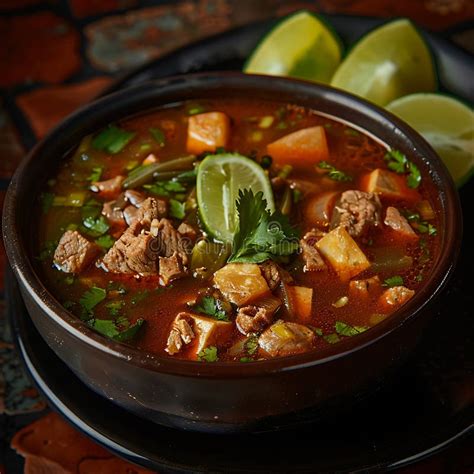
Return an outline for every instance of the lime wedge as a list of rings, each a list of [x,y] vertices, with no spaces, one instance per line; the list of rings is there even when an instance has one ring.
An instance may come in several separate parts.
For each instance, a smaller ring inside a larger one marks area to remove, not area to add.
[[[429,49],[421,36],[409,20],[401,19],[386,24],[365,35],[353,48],[334,74],[331,85],[363,97],[379,105],[385,105],[399,97],[416,92],[430,92],[436,90],[436,77],[434,64]]]
[[[450,97],[438,94],[427,94],[419,93],[406,96],[390,103],[386,108],[405,121],[422,135],[431,145],[443,160],[451,174],[457,186],[462,186],[474,172],[474,112],[464,104]]]
[[[262,167],[254,161],[241,155],[225,153],[206,157],[199,166],[197,177],[197,199],[201,221],[210,235],[216,239],[225,243],[231,243],[238,223],[236,203],[240,189],[250,189],[255,193],[262,191],[269,211],[274,212],[274,203],[272,190],[270,182]]]
[[[253,73],[295,77],[319,82],[328,83],[340,62],[342,54],[342,43],[333,31],[329,28],[316,16],[306,11],[300,11],[282,20],[266,35],[251,55],[244,67],[244,72]]]

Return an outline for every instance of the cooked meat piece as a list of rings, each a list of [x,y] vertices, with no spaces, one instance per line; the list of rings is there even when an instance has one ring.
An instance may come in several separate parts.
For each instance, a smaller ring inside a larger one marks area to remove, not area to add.
[[[136,217],[139,222],[144,226],[149,227],[153,219],[157,219],[166,216],[166,202],[160,199],[152,198],[148,198],[140,204],[139,211]]]
[[[178,252],[174,252],[173,256],[167,257],[159,257],[159,273],[161,281],[165,287],[173,280],[181,277],[187,275],[187,270],[183,263],[182,256]]]
[[[408,222],[406,218],[402,216],[398,210],[394,207],[387,207],[384,224],[390,227],[397,232],[403,237],[411,239],[418,239],[418,236],[411,226]]]
[[[314,228],[307,232],[306,232],[303,238],[309,245],[313,246],[323,237],[327,234],[327,232],[317,229]]]
[[[342,193],[334,208],[331,223],[331,228],[333,229],[342,225],[352,237],[365,237],[371,228],[378,227],[381,222],[381,203],[379,197],[373,193],[368,193],[357,190],[350,190]]]
[[[68,230],[64,233],[59,242],[54,254],[54,265],[60,270],[67,273],[79,273],[85,269],[100,252],[100,247],[89,241],[77,231]]]
[[[183,345],[187,345],[194,339],[195,335],[192,326],[193,323],[191,317],[190,319],[187,313],[182,312],[178,314],[172,324],[165,351],[172,355],[176,354],[182,349]]]
[[[112,196],[120,194],[122,184],[125,178],[120,175],[105,181],[93,182],[91,186],[91,191],[98,192],[107,196]]]
[[[379,301],[381,306],[386,310],[392,311],[395,307],[401,306],[404,304],[410,299],[412,298],[416,291],[406,288],[405,286],[397,286],[386,289],[382,294]]]
[[[326,270],[327,267],[317,248],[313,245],[309,244],[305,239],[300,239],[301,256],[304,262],[303,272],[315,271],[319,271]]]
[[[139,209],[135,207],[132,205],[128,205],[123,211],[123,216],[127,225],[132,225],[133,223],[138,221],[138,217]]]
[[[272,260],[268,260],[260,264],[260,269],[262,274],[266,281],[271,291],[277,288],[280,282],[291,283],[293,280],[290,274],[285,270]]]
[[[117,201],[115,200],[104,203],[102,210],[102,214],[106,217],[110,224],[115,225],[120,225],[125,224],[124,216],[121,208],[117,206]]]
[[[374,297],[373,296],[381,290],[380,276],[376,275],[370,278],[358,280],[354,280],[350,281],[349,286],[349,291],[352,296],[358,299],[366,299],[370,296]]]
[[[297,323],[287,322],[279,320],[261,334],[259,338],[259,346],[268,353],[271,357],[289,355],[307,351],[313,348],[316,338],[314,332],[306,326]]]
[[[134,190],[126,190],[124,194],[126,200],[132,205],[139,208],[141,203],[146,200],[146,195],[138,191]]]
[[[184,222],[182,222],[177,229],[178,232],[182,235],[192,240],[195,240],[197,236],[197,232],[195,228],[192,226]]]
[[[139,222],[135,222],[121,236],[103,258],[101,265],[105,270],[114,273],[122,273],[126,274],[137,273],[141,275],[150,275],[157,274],[157,261],[158,257],[157,246],[157,240],[148,232],[142,231],[143,227]]]
[[[188,265],[188,254],[191,249],[191,242],[179,233],[168,219],[161,219],[158,226],[158,247],[160,255],[166,257],[170,257],[176,252],[181,256],[183,265]]]
[[[235,322],[238,329],[242,334],[246,335],[250,333],[259,333],[272,323],[273,319],[273,314],[265,308],[254,306],[246,306],[239,309]]]

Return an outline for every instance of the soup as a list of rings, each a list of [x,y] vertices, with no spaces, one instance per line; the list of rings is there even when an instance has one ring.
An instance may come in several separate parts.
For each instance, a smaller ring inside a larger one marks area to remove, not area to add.
[[[242,363],[295,354],[327,346],[370,329],[402,306],[419,291],[439,250],[437,231],[439,212],[435,187],[428,174],[403,155],[360,130],[301,107],[275,102],[225,100],[190,102],[159,109],[121,121],[84,138],[71,155],[65,158],[41,197],[38,260],[47,285],[62,304],[103,336],[161,355],[205,362],[224,361]]]

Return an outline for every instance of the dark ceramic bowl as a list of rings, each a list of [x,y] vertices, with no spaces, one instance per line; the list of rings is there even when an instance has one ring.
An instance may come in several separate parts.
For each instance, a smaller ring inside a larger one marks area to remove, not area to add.
[[[321,413],[321,409],[355,399],[364,388],[378,382],[411,351],[433,312],[431,304],[438,295],[454,268],[461,239],[461,216],[457,193],[448,172],[433,150],[416,132],[390,114],[356,97],[325,86],[287,79],[227,73],[215,73],[184,76],[150,82],[103,98],[83,108],[65,120],[37,145],[22,163],[11,182],[4,208],[3,233],[9,260],[20,285],[23,297],[34,324],[55,353],[92,389],[136,414],[162,424],[200,430],[217,431],[254,430],[279,426],[291,420],[302,420],[301,412]],[[35,269],[31,249],[36,236],[35,216],[31,215],[35,200],[58,163],[83,137],[118,119],[155,107],[185,100],[211,98],[235,97],[269,99],[302,105],[351,123],[366,130],[392,147],[400,150],[429,172],[439,191],[441,250],[423,287],[405,306],[369,331],[324,349],[293,356],[248,364],[202,363],[157,356],[103,338],[63,308],[43,284]]]

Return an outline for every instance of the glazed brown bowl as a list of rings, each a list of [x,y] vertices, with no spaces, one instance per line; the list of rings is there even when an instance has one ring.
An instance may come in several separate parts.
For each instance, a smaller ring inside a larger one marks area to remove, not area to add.
[[[33,322],[48,344],[85,384],[112,401],[141,416],[162,424],[199,430],[216,431],[255,430],[285,425],[286,420],[302,420],[301,413],[320,413],[329,406],[345,404],[355,398],[367,387],[373,387],[410,353],[433,313],[432,304],[453,271],[461,241],[461,212],[454,184],[444,165],[429,145],[415,131],[386,111],[353,96],[326,86],[281,78],[230,73],[213,73],[183,76],[154,81],[107,96],[83,108],[65,120],[34,148],[18,169],[9,188],[4,208],[3,233],[9,260],[21,288],[22,294]],[[439,229],[441,249],[422,288],[405,306],[368,331],[327,348],[288,357],[245,364],[205,363],[175,359],[145,352],[104,338],[63,308],[42,282],[35,266],[32,250],[36,237],[36,217],[31,213],[39,194],[59,163],[80,141],[82,137],[124,117],[156,107],[185,100],[223,97],[252,97],[302,105],[362,128],[388,145],[405,153],[421,168],[428,172],[439,190],[437,198],[441,212]]]

